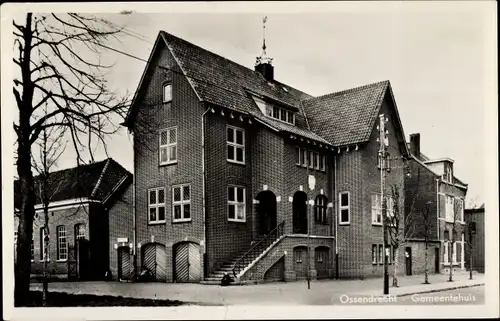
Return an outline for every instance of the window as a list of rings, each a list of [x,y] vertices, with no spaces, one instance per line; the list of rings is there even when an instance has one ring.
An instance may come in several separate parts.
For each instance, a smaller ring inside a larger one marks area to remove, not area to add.
[[[244,134],[244,130],[239,128],[227,126],[227,161],[243,164],[245,163],[245,148],[244,141],[245,143]]]
[[[228,186],[228,220],[231,221],[246,222],[245,209],[245,188],[241,187],[233,186]]]
[[[464,254],[465,248],[465,244],[464,233],[462,233],[461,236],[461,247],[460,258],[460,262],[464,262],[465,261]]]
[[[42,261],[44,260],[45,246],[45,232],[44,228],[41,228],[40,231],[40,260]],[[47,261],[50,261],[50,251],[47,251]],[[49,244],[49,242],[46,243]],[[50,249],[50,248],[51,247],[47,248]]]
[[[170,84],[165,84],[163,87],[163,102],[166,103],[171,101],[172,99],[172,85]]]
[[[454,197],[452,196],[446,195],[445,211],[446,215],[446,222],[454,222]]]
[[[60,225],[62,226],[57,226],[56,230],[57,234],[57,259],[58,261],[62,261],[67,260],[68,256],[68,252],[66,238],[66,233],[65,226]]]
[[[458,199],[458,204],[457,204],[459,207],[459,211],[458,216],[459,214],[458,221],[460,221],[462,223],[464,223],[464,200],[462,199]]]
[[[372,194],[371,198],[372,210],[372,225],[382,225],[382,209],[381,194]],[[394,200],[390,197],[385,197],[386,204],[387,218],[390,225],[394,225]]]
[[[323,263],[324,261],[324,255],[325,255],[323,251],[317,251],[316,254],[317,252],[316,256],[317,254],[317,262],[319,263]]]
[[[383,245],[381,244],[379,244],[378,249],[379,258],[378,262],[379,264],[383,264],[384,260]]]
[[[452,260],[453,264],[456,264],[457,262],[457,242],[454,242],[453,245]]]
[[[271,104],[266,102],[265,105],[265,115],[269,117],[271,117],[280,121],[285,122],[290,124],[294,124],[294,113],[285,109]],[[263,111],[262,107],[261,110]]]
[[[85,224],[80,224],[82,223],[75,225],[75,240],[85,239]]]
[[[379,194],[372,194],[371,198],[372,210],[372,224],[382,224],[382,212],[381,195]]]
[[[177,127],[173,127],[160,131],[160,165],[172,164],[177,162]]]
[[[340,220],[339,224],[349,224],[350,222],[350,207],[349,192],[342,192],[340,193],[339,194],[339,212],[340,210],[339,216]]]
[[[448,251],[449,247],[449,242],[447,241],[443,243],[444,251],[444,260],[443,260],[445,264],[448,264],[449,262],[449,255]]]
[[[314,167],[314,153],[312,151],[308,151],[308,162],[309,168],[313,169]]]
[[[149,223],[165,223],[165,188],[153,188],[148,191],[149,196],[148,203]]]
[[[372,264],[377,264],[377,246],[376,244],[372,244]]]
[[[294,252],[295,256],[295,259],[297,263],[301,263],[303,262],[302,259],[303,259],[302,256],[303,251],[299,250],[295,250]]]
[[[296,148],[296,157],[297,161],[296,165],[300,166],[301,164],[301,148],[297,147]]]
[[[323,195],[318,195],[315,199],[315,205],[314,209],[315,213],[315,218],[316,222],[323,224],[327,224],[327,197]]]
[[[190,185],[185,184],[183,185],[173,186],[172,192],[173,194],[172,198],[173,200],[173,213],[174,217],[173,218],[174,222],[185,221],[191,221],[190,208],[191,196]]]
[[[320,168],[321,171],[325,171],[326,169],[325,170],[326,164],[326,156],[324,155],[320,155],[320,163],[319,161],[320,165],[319,164]]]
[[[307,151],[306,149],[302,149],[302,165],[303,167],[307,167],[308,160],[307,155]]]
[[[320,168],[320,156],[318,152],[315,152],[314,166],[316,170],[319,170]]]
[[[452,166],[448,164],[449,165],[445,165],[445,172],[443,176],[443,177],[446,182],[453,183],[453,175]]]

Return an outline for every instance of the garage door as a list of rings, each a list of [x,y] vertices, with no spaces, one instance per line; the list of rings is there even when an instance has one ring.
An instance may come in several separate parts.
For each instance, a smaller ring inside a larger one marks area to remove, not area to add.
[[[189,242],[185,242],[177,245],[175,249],[175,281],[180,283],[184,283],[188,282],[192,283],[201,282],[201,269],[200,250],[199,245],[194,243]]]
[[[157,243],[151,243],[143,246],[143,262],[142,266],[150,271],[152,275],[154,281],[166,282],[166,250],[165,246]]]
[[[119,278],[123,280],[129,280],[130,278],[131,262],[130,258],[129,249],[128,247],[120,247],[118,251],[119,259]]]
[[[294,257],[294,269],[296,273],[296,277],[299,278],[307,278],[307,267],[308,269],[307,260],[307,248],[305,247],[297,247],[293,249]]]
[[[327,248],[316,248],[315,251],[315,265],[317,273],[317,278],[320,279],[328,278],[329,276],[329,249]]]

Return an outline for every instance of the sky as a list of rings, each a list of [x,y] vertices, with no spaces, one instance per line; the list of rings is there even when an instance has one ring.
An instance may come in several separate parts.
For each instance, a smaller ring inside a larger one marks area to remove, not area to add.
[[[263,6],[249,10],[213,10],[215,6],[198,13],[168,13],[168,6],[158,4],[157,14],[137,13],[126,14],[107,13],[98,15],[126,29],[119,42],[113,42],[109,46],[144,60],[148,58],[159,31],[163,30],[253,69],[255,58],[260,55],[262,42],[262,17],[267,14],[266,33],[267,54],[274,58],[275,78],[312,95],[316,96],[384,80],[390,80],[407,141],[411,133],[421,133],[421,151],[430,158],[448,157],[454,159],[454,175],[469,185],[468,198],[480,205],[484,200],[486,178],[483,161],[488,155],[485,141],[487,108],[494,108],[487,99],[486,90],[491,86],[486,77],[490,62],[486,58],[489,43],[486,37],[489,28],[487,16],[488,8],[478,5],[466,5],[455,2],[441,7],[430,3],[415,6],[415,2],[386,5],[381,1],[378,5],[343,7],[332,2],[327,9],[279,10],[268,10]],[[135,91],[145,66],[145,62],[111,51],[106,58],[117,63],[107,76],[111,86],[122,93]],[[129,170],[133,170],[131,136],[123,129],[108,140],[108,154]],[[61,168],[75,166],[75,157],[69,150],[57,164]],[[97,160],[106,158],[105,153],[99,149]]]

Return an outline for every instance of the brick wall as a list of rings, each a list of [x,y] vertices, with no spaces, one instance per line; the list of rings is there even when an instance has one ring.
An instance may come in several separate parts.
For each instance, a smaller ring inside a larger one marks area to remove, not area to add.
[[[285,281],[292,281],[297,280],[296,265],[294,254],[294,248],[301,247],[307,249],[308,242],[307,237],[301,236],[286,236],[277,244],[260,260],[243,275],[240,280],[243,281],[247,281],[264,280],[264,276],[267,271],[274,266],[274,264],[284,257],[285,275]],[[311,278],[316,278],[316,262],[314,252],[316,248],[332,248],[333,239],[326,237],[311,237],[309,241],[310,256],[308,257],[310,264],[311,274]],[[335,267],[334,264],[334,258],[330,255],[328,258],[330,269],[329,273],[332,278],[333,276]],[[301,264],[307,265],[307,254]]]
[[[485,239],[484,241],[485,233],[485,223],[484,216],[485,214],[484,209],[473,209],[465,211],[465,218],[468,225],[471,222],[475,222],[476,226],[476,233],[472,235],[472,265],[474,270],[484,273],[485,265],[484,261],[485,259]],[[469,246],[466,246],[465,256],[466,262],[465,266],[468,270],[470,267],[470,252],[471,250]],[[468,231],[466,229],[465,234],[466,242],[470,242],[469,235]]]
[[[116,193],[119,194],[111,202],[109,212],[109,233],[108,244],[109,268],[114,280],[118,280],[118,249],[115,249],[115,246],[124,246],[129,247],[129,243],[132,243],[133,239],[133,186],[131,180],[124,184],[129,186]],[[127,238],[129,241],[122,244],[117,243],[119,238]],[[130,257],[131,261],[132,263],[132,257]]]
[[[137,240],[139,247],[153,241],[166,246],[167,261],[166,278],[167,282],[172,282],[173,278],[172,264],[173,248],[175,244],[187,240],[200,244],[200,254],[203,258],[204,248],[204,227],[202,205],[202,190],[201,117],[204,110],[186,78],[178,72],[180,71],[169,51],[160,47],[157,56],[153,57],[152,66],[160,66],[171,68],[177,72],[170,72],[157,67],[153,67],[152,72],[148,74],[144,85],[147,89],[141,101],[134,132],[134,172],[136,176],[136,206]],[[179,184],[191,184],[191,222],[173,223],[172,206],[172,186]],[[167,128],[177,125],[177,145],[178,161],[176,165],[159,166],[159,129]],[[148,225],[148,188],[165,187],[166,195],[166,224]],[[168,103],[162,103],[162,90],[165,82],[172,82],[172,101]],[[137,249],[137,263],[141,266],[141,250]]]
[[[207,249],[207,266],[208,272],[212,272],[224,260],[241,250],[249,247],[253,237],[254,217],[252,201],[254,197],[252,180],[253,156],[252,149],[255,145],[253,137],[256,125],[250,125],[244,121],[240,121],[238,115],[231,120],[230,113],[226,110],[225,117],[220,114],[221,109],[215,107],[215,113],[207,114],[205,131],[206,143],[206,191],[207,235],[206,239]],[[245,164],[236,164],[227,161],[227,125],[245,130]],[[228,185],[240,186],[245,188],[245,204],[246,218],[245,222],[228,221]]]
[[[50,277],[61,278],[66,278],[68,274],[68,265],[67,261],[57,261],[57,234],[56,230],[57,226],[64,225],[66,229],[66,239],[68,247],[75,245],[75,224],[85,224],[86,229],[85,234],[88,239],[89,233],[89,209],[88,205],[81,205],[74,208],[69,208],[57,210],[49,210],[49,235],[50,239],[48,272]],[[37,211],[33,224],[34,252],[34,259],[31,264],[31,273],[40,276],[43,274],[43,265],[41,242],[41,229],[44,223],[44,215],[42,211]],[[15,229],[17,232],[17,218],[15,222],[16,224]]]

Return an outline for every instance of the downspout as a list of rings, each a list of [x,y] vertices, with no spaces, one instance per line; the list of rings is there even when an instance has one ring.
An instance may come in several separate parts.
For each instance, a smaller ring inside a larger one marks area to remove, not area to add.
[[[207,230],[206,219],[206,193],[205,189],[206,183],[205,157],[205,115],[212,109],[209,106],[206,111],[202,114],[201,119],[201,132],[202,154],[202,205],[203,227],[203,242],[204,240],[203,249],[203,255],[204,261],[203,263],[204,269],[203,273],[205,278],[207,274],[207,269],[206,262],[207,264],[206,255],[206,239],[207,235],[206,230]]]
[[[441,242],[440,235],[440,206],[439,187],[439,183],[440,179],[438,177],[436,180],[436,204],[437,224],[437,235],[439,242],[439,255],[442,256],[441,249],[443,249],[443,255],[444,253],[444,242]],[[437,259],[440,261],[441,257]],[[439,270],[441,270],[440,265],[439,266]]]
[[[133,188],[133,211],[132,215],[133,221],[133,251],[132,249],[133,257],[133,280],[137,279],[137,252],[136,254],[137,248],[136,240],[137,238],[136,213],[136,173],[135,169],[136,165],[135,160],[135,150],[134,148],[133,159],[133,164],[134,168],[132,188]],[[135,146],[135,137],[134,135],[133,142]]]
[[[334,203],[333,210],[335,211],[334,215],[335,225],[335,278],[339,280],[339,265],[338,244],[338,219],[337,198],[337,167],[336,160],[337,156],[333,154],[334,172],[333,171],[334,179],[334,188],[333,199]]]

